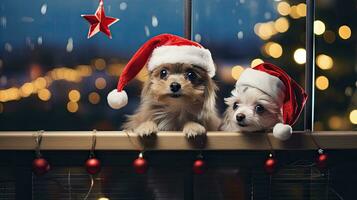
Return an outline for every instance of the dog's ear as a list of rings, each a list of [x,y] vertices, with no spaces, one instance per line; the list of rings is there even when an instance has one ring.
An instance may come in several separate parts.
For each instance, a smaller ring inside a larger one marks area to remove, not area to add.
[[[225,104],[230,106],[231,105],[236,101],[236,97],[232,96],[230,97],[224,98]]]

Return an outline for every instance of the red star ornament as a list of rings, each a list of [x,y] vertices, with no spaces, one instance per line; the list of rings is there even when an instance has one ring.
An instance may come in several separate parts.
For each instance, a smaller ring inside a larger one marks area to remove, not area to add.
[[[112,38],[111,33],[109,27],[118,21],[119,21],[119,19],[111,17],[107,17],[105,14],[104,6],[103,4],[103,0],[99,0],[99,5],[94,15],[81,15],[83,18],[87,20],[90,24],[90,26],[87,38],[89,39],[100,31],[107,35],[110,39]]]

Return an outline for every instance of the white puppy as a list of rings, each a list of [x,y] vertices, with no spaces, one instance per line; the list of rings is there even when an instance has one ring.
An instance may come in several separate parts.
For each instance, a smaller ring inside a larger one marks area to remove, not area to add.
[[[254,87],[246,86],[239,86],[232,91],[232,97],[225,98],[225,102],[228,106],[224,114],[224,118],[223,123],[221,127],[222,130],[227,131],[252,132],[256,131],[271,130],[274,126],[276,124],[283,121],[282,114],[281,105],[274,101],[272,97],[260,90]]]

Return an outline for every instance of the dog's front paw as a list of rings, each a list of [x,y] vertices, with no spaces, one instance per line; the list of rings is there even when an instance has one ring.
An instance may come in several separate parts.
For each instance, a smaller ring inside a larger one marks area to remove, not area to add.
[[[201,136],[206,134],[206,129],[200,124],[193,122],[189,122],[185,124],[183,130],[184,134],[189,138],[195,137],[197,136]]]
[[[152,121],[148,121],[143,123],[138,127],[139,128],[134,129],[134,132],[138,135],[142,137],[150,136],[157,133],[158,131],[158,127],[156,123]]]

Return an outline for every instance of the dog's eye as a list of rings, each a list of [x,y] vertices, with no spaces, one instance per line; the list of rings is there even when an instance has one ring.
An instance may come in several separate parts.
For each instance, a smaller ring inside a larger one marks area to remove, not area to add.
[[[188,71],[187,74],[187,78],[191,81],[196,80],[197,76],[197,74],[196,73],[192,71]]]
[[[236,101],[233,105],[233,110],[236,110],[238,107],[238,103]]]
[[[257,114],[258,113],[259,114],[264,112],[265,110],[265,109],[262,105],[258,104],[255,108]]]
[[[166,69],[164,69],[160,71],[160,78],[162,79],[166,77],[167,77],[168,73]]]

